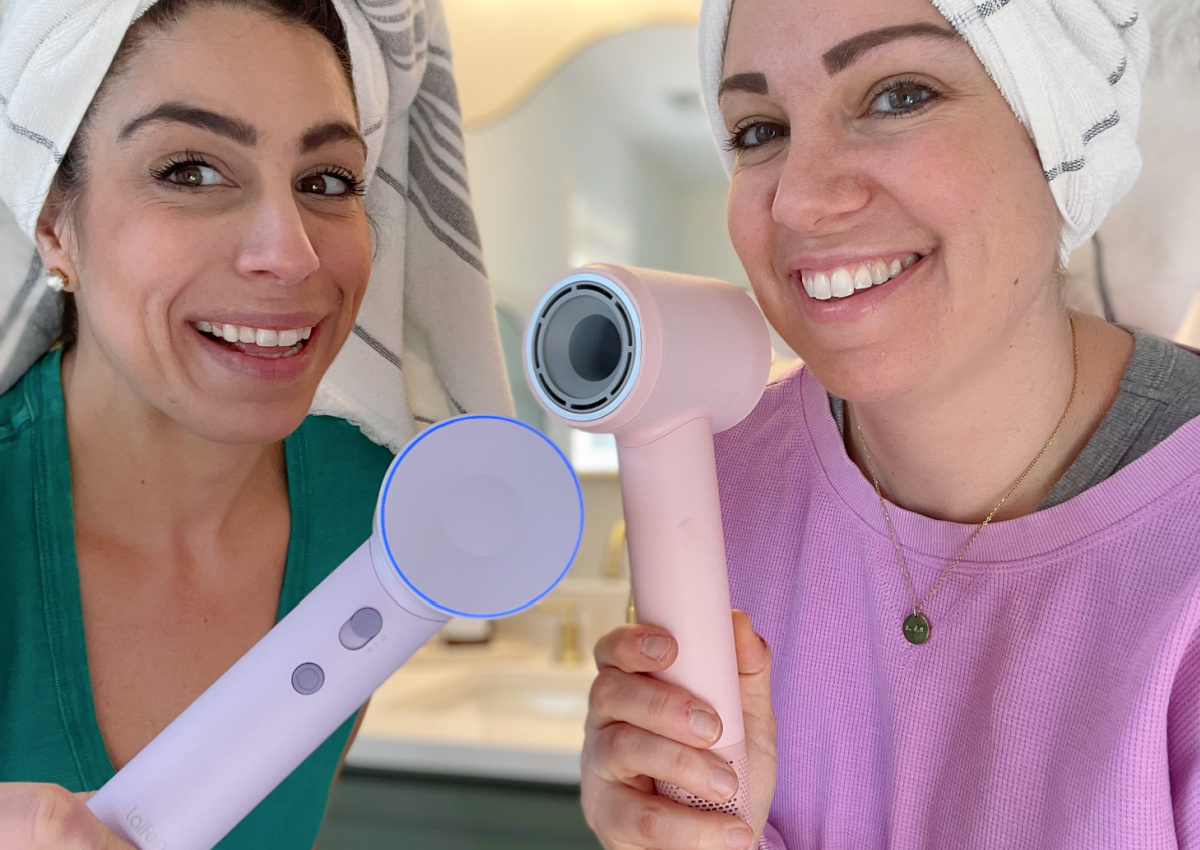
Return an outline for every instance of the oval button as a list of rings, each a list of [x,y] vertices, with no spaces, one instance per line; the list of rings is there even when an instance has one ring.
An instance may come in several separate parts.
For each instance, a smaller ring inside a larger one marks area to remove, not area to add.
[[[368,643],[382,630],[382,618],[379,612],[372,608],[366,607],[357,611],[339,630],[339,640],[344,647],[350,650],[359,650]]]

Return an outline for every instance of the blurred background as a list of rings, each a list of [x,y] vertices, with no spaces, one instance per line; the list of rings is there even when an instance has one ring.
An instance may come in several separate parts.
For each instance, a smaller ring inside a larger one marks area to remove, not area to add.
[[[598,261],[645,266],[725,279],[749,287],[724,227],[727,180],[701,106],[696,58],[699,0],[443,0],[451,27],[473,196],[519,417],[549,433],[569,456],[581,477],[588,519],[579,556],[564,583],[533,610],[496,624],[453,623],[377,692],[335,794],[319,846],[326,850],[396,847],[453,850],[567,850],[600,847],[587,831],[578,806],[579,759],[588,689],[595,672],[590,650],[598,636],[625,621],[630,591],[614,448],[609,440],[548,426],[521,376],[520,340],[536,300],[547,287],[577,265]],[[1095,241],[1078,250],[1069,268],[1069,300],[1076,307],[1200,347],[1200,114],[1200,43],[1196,0],[1147,1],[1158,54],[1147,85],[1141,133],[1145,166],[1136,188],[1112,213]],[[776,337],[776,374],[796,367],[795,355]]]

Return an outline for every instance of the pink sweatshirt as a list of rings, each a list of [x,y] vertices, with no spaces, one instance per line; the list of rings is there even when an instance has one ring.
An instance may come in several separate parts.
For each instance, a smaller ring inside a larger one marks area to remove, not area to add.
[[[872,485],[848,459],[824,389],[806,368],[772,385],[747,421],[717,437],[717,455],[734,605],[747,611],[774,651],[773,696],[779,727],[778,783],[765,843],[774,849],[897,848],[1200,848],[1200,419],[1189,422],[1164,442],[1099,485],[1056,507],[987,527],[926,608],[933,630],[926,645],[907,643],[900,626],[911,607]],[[924,595],[974,528],[888,506],[919,597]]]

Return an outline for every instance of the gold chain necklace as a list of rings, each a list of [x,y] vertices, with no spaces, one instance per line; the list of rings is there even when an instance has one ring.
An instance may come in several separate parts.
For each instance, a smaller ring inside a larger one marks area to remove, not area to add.
[[[910,643],[917,645],[925,643],[931,635],[931,624],[924,612],[924,607],[965,556],[973,542],[1020,486],[1057,437],[1071,409],[1077,391],[1079,364],[1076,330],[1073,318],[1069,317],[1072,339],[1074,370],[1071,392],[1065,409],[1050,437],[1005,495],[971,535],[948,567],[924,596],[918,601],[874,468],[874,462],[859,425],[855,425],[862,446],[867,467],[873,483],[902,575],[913,606],[912,613],[903,620],[903,634]]]

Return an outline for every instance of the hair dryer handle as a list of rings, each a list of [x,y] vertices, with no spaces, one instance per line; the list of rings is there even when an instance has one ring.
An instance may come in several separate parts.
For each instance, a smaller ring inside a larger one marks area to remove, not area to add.
[[[660,794],[693,807],[724,811],[750,822],[744,730],[716,472],[711,419],[701,413],[663,436],[642,445],[629,445],[639,440],[618,435],[618,452],[637,621],[663,627],[678,641],[677,661],[656,677],[687,690],[715,708],[722,721],[724,731],[712,749],[726,758],[739,777],[739,790],[730,802],[718,806],[694,797],[668,783],[655,783]]]
[[[367,541],[89,800],[87,806],[117,834],[143,850],[210,850],[372,695],[445,621],[416,616],[400,606],[381,585]]]

